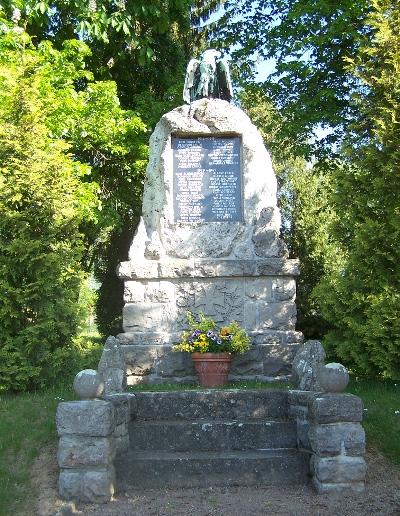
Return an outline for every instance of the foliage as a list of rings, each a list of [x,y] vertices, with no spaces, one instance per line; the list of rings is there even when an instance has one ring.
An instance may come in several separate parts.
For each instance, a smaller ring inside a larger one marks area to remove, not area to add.
[[[372,42],[364,42],[356,59],[350,62],[349,67],[365,86],[366,94],[362,99],[358,96],[354,100],[359,105],[360,116],[353,125],[346,152],[348,163],[337,168],[333,178],[334,194],[333,198],[339,218],[333,228],[336,237],[343,249],[342,256],[337,265],[316,289],[315,294],[322,308],[324,315],[335,328],[327,335],[327,342],[332,350],[347,364],[361,372],[373,375],[382,375],[396,379],[400,378],[400,272],[398,266],[400,259],[400,175],[400,153],[398,145],[400,138],[400,17],[397,3],[390,0],[374,1],[374,9],[369,21],[375,32]]]
[[[59,348],[66,348],[79,328],[82,314],[82,286],[87,272],[92,267],[95,249],[101,248],[106,234],[121,226],[122,216],[139,210],[146,147],[141,143],[145,129],[143,123],[133,113],[120,108],[114,83],[108,82],[93,82],[83,63],[89,48],[77,40],[65,43],[62,51],[57,51],[46,41],[35,48],[27,34],[17,27],[1,22],[0,45],[0,156],[1,160],[0,179],[0,315],[2,322],[0,333],[0,375],[2,388],[25,389],[57,376],[63,367]]]
[[[187,62],[202,38],[191,32],[191,7],[197,5],[197,13],[210,12],[218,7],[217,1],[198,2],[191,0],[116,1],[102,0],[16,0],[12,3],[0,0],[7,18],[30,34],[35,44],[51,41],[56,49],[61,50],[74,39],[84,57],[88,76],[76,81],[76,88],[89,96],[85,101],[87,109],[77,111],[71,134],[65,135],[73,144],[72,151],[78,160],[91,164],[92,178],[99,183],[102,212],[95,229],[89,224],[84,231],[87,241],[86,268],[94,268],[95,276],[101,284],[97,306],[97,316],[102,333],[120,332],[121,297],[121,284],[115,273],[115,264],[127,258],[127,252],[140,212],[142,190],[148,138],[141,120],[151,129],[163,113],[181,104],[183,78]],[[135,111],[121,111],[118,98],[124,107]],[[85,85],[94,78],[103,82]],[[119,242],[117,248],[112,248],[115,241]],[[127,242],[120,241],[123,236]]]
[[[299,140],[293,141],[282,133],[282,128],[287,122],[260,87],[252,86],[244,89],[240,95],[241,105],[261,132],[266,146],[271,153],[273,165],[277,175],[279,184],[278,199],[282,215],[282,237],[288,246],[290,257],[300,259],[301,273],[297,281],[297,294],[296,301],[298,312],[297,328],[308,338],[320,338],[326,332],[327,322],[322,316],[318,305],[311,295],[313,289],[328,269],[331,255],[336,255],[336,246],[329,234],[330,226],[335,217],[330,201],[331,186],[330,171],[326,163],[307,164],[302,156],[305,144]]]
[[[93,192],[80,181],[88,171],[87,167],[70,159],[68,143],[50,137],[45,122],[45,104],[40,92],[42,76],[35,71],[37,63],[31,53],[25,54],[22,65],[14,65],[8,61],[9,56],[6,51],[0,64],[1,101],[0,122],[0,278],[1,359],[0,368],[1,384],[11,389],[22,389],[40,382],[43,370],[50,365],[53,351],[68,342],[78,326],[78,297],[83,276],[79,266],[84,244],[78,226],[96,201]]]
[[[349,103],[350,94],[359,87],[359,83],[346,66],[346,59],[355,55],[364,37],[367,41],[371,30],[365,20],[370,8],[370,0],[340,0],[333,2],[322,0],[241,0],[236,2],[226,1],[224,15],[208,29],[211,37],[217,37],[219,47],[229,47],[238,71],[237,76],[246,82],[254,80],[256,67],[261,61],[270,60],[275,64],[275,70],[263,83],[264,90],[288,122],[280,130],[294,142],[299,136],[306,145],[305,150],[309,154],[326,144],[325,151],[331,150],[330,143],[342,140],[346,123],[353,115],[356,106]],[[331,128],[335,131],[323,142],[307,141],[318,124]]]
[[[351,378],[347,391],[362,398],[364,405],[364,412],[362,425],[365,429],[367,436],[367,442],[369,446],[376,447],[398,466],[400,466],[400,442],[398,438],[400,430],[400,412],[399,395],[400,385],[390,381],[380,381],[363,378]]]
[[[182,333],[181,342],[173,347],[174,351],[209,353],[218,353],[222,352],[237,353],[245,353],[250,347],[250,340],[244,329],[240,327],[236,321],[233,321],[227,326],[217,329],[215,323],[212,319],[207,317],[202,313],[199,314],[199,321],[196,320],[191,312],[187,312],[189,330]]]

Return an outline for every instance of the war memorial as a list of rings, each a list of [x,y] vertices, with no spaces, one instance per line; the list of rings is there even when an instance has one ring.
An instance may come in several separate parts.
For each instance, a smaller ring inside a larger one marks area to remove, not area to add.
[[[279,235],[281,222],[277,199],[277,181],[260,133],[242,110],[230,102],[232,94],[228,67],[218,52],[211,50],[189,63],[184,92],[185,104],[162,116],[151,137],[149,159],[144,190],[142,215],[126,261],[119,265],[117,273],[124,286],[123,333],[108,338],[97,371],[83,371],[75,378],[75,389],[82,401],[59,403],[56,424],[60,438],[58,456],[60,470],[59,487],[61,497],[89,502],[108,502],[115,491],[136,487],[281,484],[312,482],[318,492],[362,491],[366,472],[364,431],[361,425],[363,410],[361,399],[341,392],[347,383],[347,371],[339,364],[325,364],[325,353],[319,341],[303,342],[303,335],[296,330],[296,278],[299,273],[299,261],[291,259]],[[196,378],[190,354],[171,351],[187,324],[186,312],[203,313],[222,326],[235,319],[250,336],[250,350],[233,358],[229,380],[273,382],[292,379],[298,386],[294,389],[180,390],[127,392],[128,385],[160,383],[196,383]]]

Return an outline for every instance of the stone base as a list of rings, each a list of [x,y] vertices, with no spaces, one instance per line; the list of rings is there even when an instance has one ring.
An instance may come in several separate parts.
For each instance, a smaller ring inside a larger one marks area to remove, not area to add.
[[[172,344],[155,345],[126,344],[121,346],[121,351],[125,358],[128,385],[140,383],[192,383],[197,381],[190,354],[172,351]],[[232,365],[229,380],[233,381],[246,380],[272,381],[289,379],[291,375],[291,365],[295,354],[301,342],[302,333],[294,332],[271,332],[271,335],[264,335],[263,339],[272,342],[268,344],[254,344],[246,354],[235,356]],[[118,336],[122,343],[136,341],[137,336],[131,334],[131,341],[128,334],[123,334]],[[261,334],[257,336],[261,339]],[[171,341],[171,335],[168,340]]]

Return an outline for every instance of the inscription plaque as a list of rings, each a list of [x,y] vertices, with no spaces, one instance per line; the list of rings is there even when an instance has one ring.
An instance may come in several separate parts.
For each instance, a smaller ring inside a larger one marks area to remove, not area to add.
[[[195,223],[200,222],[242,221],[242,185],[240,159],[241,142],[239,137],[228,137],[201,136],[197,137],[172,137],[173,159],[173,176],[174,218],[175,222]]]

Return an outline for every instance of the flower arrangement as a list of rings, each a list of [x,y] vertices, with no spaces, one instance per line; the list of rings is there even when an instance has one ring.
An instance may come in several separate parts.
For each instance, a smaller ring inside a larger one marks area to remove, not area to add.
[[[215,322],[210,318],[206,317],[203,313],[199,313],[199,321],[196,321],[192,313],[188,311],[187,315],[189,330],[182,333],[181,342],[173,347],[173,351],[178,351],[192,353],[221,353],[225,352],[232,353],[243,353],[249,350],[250,346],[250,340],[246,332],[236,321],[232,321],[229,325],[218,329]]]

